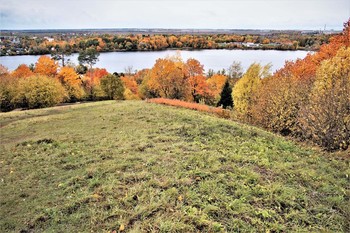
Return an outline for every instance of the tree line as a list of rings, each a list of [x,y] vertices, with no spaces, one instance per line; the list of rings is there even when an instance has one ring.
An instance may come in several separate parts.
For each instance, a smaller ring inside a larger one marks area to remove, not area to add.
[[[276,32],[265,35],[251,35],[225,34],[203,35],[188,35],[184,34],[178,35],[165,34],[161,35],[146,34],[110,35],[112,34],[94,35],[80,35],[60,34],[47,36],[41,35],[34,36],[22,35],[3,37],[1,41],[0,55],[41,55],[55,53],[75,53],[88,48],[93,48],[100,52],[123,51],[152,51],[168,49],[266,49],[289,50],[318,50],[321,45],[328,42],[330,35],[322,34],[302,34],[301,32],[285,33],[279,33]],[[254,47],[247,46],[247,43],[255,43]]]

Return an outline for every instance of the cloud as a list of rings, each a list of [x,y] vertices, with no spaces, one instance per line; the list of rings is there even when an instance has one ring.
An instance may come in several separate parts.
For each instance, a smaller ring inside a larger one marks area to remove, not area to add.
[[[206,0],[202,1],[196,0],[182,0],[178,1],[172,0],[131,0],[127,1],[115,0],[69,0],[0,0],[1,27],[5,29],[58,28],[117,28],[127,27],[142,28],[241,28],[264,29],[318,29],[325,24],[330,28],[342,29],[342,23],[350,16],[350,0],[344,0],[264,0],[230,0]]]

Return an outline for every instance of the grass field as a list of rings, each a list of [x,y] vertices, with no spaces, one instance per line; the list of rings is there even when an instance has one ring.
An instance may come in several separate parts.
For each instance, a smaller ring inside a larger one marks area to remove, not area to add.
[[[350,232],[349,187],[349,159],[335,154],[326,154],[317,149],[307,148],[265,131],[199,112],[137,101],[104,101],[94,103],[0,114],[1,132],[0,173],[1,178],[0,219],[0,232],[157,232]]]

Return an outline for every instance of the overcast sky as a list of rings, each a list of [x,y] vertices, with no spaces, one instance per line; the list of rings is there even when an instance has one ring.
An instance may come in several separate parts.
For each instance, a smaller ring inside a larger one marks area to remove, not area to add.
[[[323,29],[324,25],[329,29],[339,30],[343,28],[343,23],[350,18],[350,0],[217,0],[151,0],[64,0],[0,0],[0,29],[66,29],[89,28],[193,28],[234,29]]]

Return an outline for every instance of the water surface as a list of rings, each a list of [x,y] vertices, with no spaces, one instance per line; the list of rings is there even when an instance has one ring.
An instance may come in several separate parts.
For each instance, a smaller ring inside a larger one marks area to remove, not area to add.
[[[303,58],[307,55],[308,51],[288,51],[266,50],[215,50],[201,50],[181,51],[181,55],[183,59],[194,58],[198,60],[203,64],[206,71],[209,69],[218,70],[227,69],[233,61],[240,61],[245,71],[253,62],[258,62],[264,65],[270,63],[272,64],[272,72],[284,66],[285,60],[294,60],[298,58]],[[110,72],[124,72],[127,67],[132,66],[134,70],[140,70],[146,68],[150,68],[155,64],[156,59],[177,54],[175,50],[164,50],[166,51],[136,52],[116,52],[100,53],[99,60],[94,67],[106,68]],[[40,56],[30,55],[26,55],[24,56],[12,56],[0,57],[0,63],[11,70],[16,69],[21,64],[25,64],[29,65],[32,63],[34,64]],[[74,63],[78,64],[77,58],[79,54],[74,54],[68,58]]]

